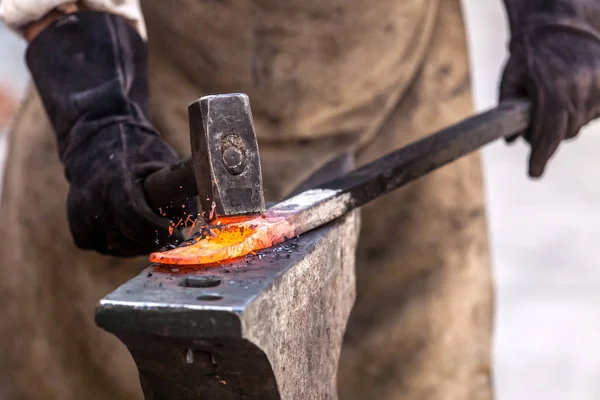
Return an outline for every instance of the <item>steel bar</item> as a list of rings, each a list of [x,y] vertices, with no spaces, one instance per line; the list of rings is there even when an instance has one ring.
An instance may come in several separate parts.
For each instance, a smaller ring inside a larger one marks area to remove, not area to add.
[[[528,127],[530,114],[530,104],[525,101],[509,101],[501,104],[496,108],[463,121],[400,149],[316,188],[305,191],[274,206],[267,211],[268,215],[285,217],[298,235],[304,233],[338,218],[346,213],[423,176],[498,139],[519,133]]]

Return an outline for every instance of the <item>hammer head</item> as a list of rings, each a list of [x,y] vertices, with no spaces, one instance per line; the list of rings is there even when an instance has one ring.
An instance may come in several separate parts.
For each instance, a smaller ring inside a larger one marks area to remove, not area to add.
[[[188,107],[194,173],[205,220],[209,222],[219,217],[259,214],[265,212],[262,178],[258,147],[248,96],[244,94],[209,95],[198,99]]]

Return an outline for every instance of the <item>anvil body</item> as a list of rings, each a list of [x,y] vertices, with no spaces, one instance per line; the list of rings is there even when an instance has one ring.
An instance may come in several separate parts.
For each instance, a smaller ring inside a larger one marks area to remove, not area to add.
[[[359,226],[358,212],[352,212],[341,219],[280,245],[222,265],[189,270],[162,270],[153,264],[135,278],[105,297],[97,308],[96,321],[101,327],[114,334],[127,346],[138,367],[142,386],[146,399],[337,399],[336,373],[345,327],[355,296],[354,262]]]

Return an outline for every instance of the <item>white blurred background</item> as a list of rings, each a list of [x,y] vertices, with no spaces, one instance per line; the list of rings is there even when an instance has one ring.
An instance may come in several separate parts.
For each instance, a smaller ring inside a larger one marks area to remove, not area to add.
[[[524,143],[509,147],[500,142],[484,150],[494,267],[497,286],[497,306],[494,354],[496,390],[499,400],[560,399],[583,400],[600,399],[600,251],[600,194],[600,138],[598,124],[587,127],[579,139],[562,146],[542,180],[533,182],[525,177],[527,149]],[[491,108],[496,102],[498,81],[506,54],[507,35],[505,14],[500,0],[463,0],[469,32],[475,101],[479,109]]]
[[[522,143],[509,147],[500,142],[484,150],[494,268],[497,286],[497,303],[494,351],[494,378],[498,400],[560,399],[589,400],[600,398],[600,319],[600,251],[596,253],[596,246],[600,247],[600,137],[597,132],[600,125],[587,127],[579,139],[562,147],[541,181],[532,181],[525,176],[527,149]],[[500,0],[463,0],[471,49],[473,85],[477,108],[481,110],[494,106],[507,40],[506,17]],[[27,84],[27,74],[23,60],[24,43],[0,25],[0,88],[18,98]],[[4,137],[0,134],[0,166],[4,158]],[[0,98],[0,111],[7,106]]]

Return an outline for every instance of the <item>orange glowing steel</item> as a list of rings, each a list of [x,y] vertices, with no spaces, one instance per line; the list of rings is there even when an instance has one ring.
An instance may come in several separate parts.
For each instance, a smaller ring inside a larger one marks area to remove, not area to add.
[[[212,235],[198,241],[194,244],[164,252],[155,252],[150,255],[150,262],[173,265],[189,265],[210,264],[243,256],[257,250],[267,248],[280,243],[295,235],[295,229],[285,218],[265,215],[250,219],[240,219],[216,220],[214,224],[210,229]]]

